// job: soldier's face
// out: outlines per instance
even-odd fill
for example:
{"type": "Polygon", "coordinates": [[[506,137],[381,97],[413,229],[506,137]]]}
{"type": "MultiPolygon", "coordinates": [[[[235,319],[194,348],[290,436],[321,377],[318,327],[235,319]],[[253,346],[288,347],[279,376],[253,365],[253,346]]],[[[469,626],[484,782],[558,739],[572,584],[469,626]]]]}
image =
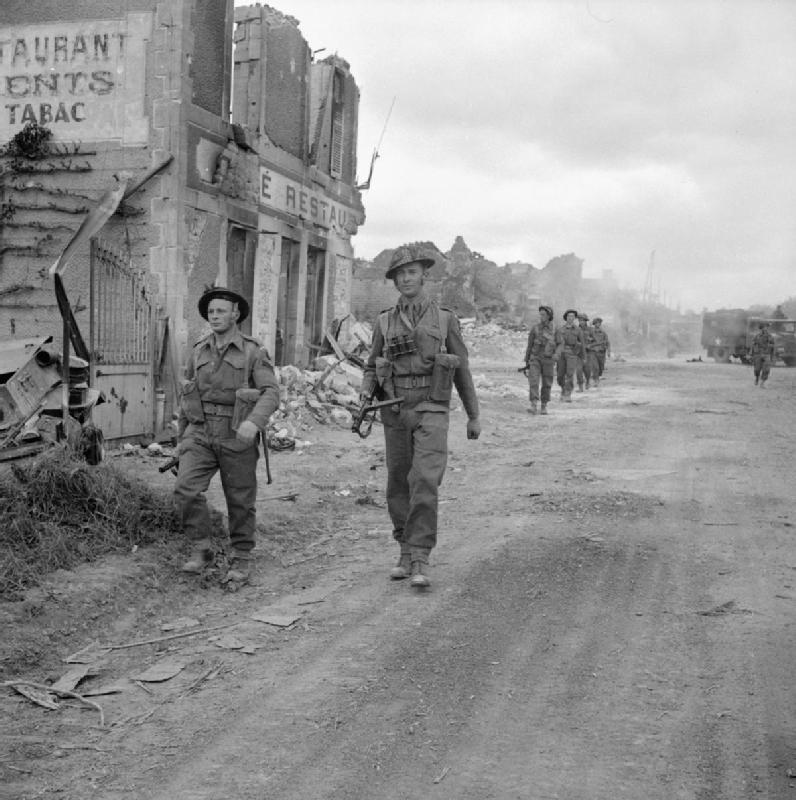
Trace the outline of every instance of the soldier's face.
{"type": "Polygon", "coordinates": [[[213,298],[208,305],[207,318],[211,328],[214,333],[224,333],[231,329],[238,319],[239,313],[237,308],[237,304],[231,301],[218,298],[213,298]]]}
{"type": "Polygon", "coordinates": [[[569,324],[573,324],[575,320],[575,315],[572,313],[570,313],[566,315],[566,322],[569,324]]]}
{"type": "Polygon", "coordinates": [[[542,324],[545,324],[549,319],[548,315],[546,311],[540,310],[539,313],[539,319],[542,324]]]}
{"type": "Polygon", "coordinates": [[[420,263],[410,263],[401,267],[395,272],[393,277],[395,286],[402,296],[408,298],[413,298],[421,291],[424,281],[425,269],[420,263]]]}

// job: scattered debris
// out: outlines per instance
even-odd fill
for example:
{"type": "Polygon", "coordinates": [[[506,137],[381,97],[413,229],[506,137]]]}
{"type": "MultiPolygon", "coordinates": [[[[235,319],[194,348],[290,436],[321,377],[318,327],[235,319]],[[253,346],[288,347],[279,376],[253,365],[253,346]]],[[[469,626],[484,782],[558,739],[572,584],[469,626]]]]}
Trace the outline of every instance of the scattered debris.
{"type": "Polygon", "coordinates": [[[200,624],[199,620],[188,617],[181,617],[169,622],[164,623],[160,626],[162,631],[180,631],[198,626],[200,624]]]}
{"type": "Polygon", "coordinates": [[[301,611],[297,609],[292,609],[276,606],[267,606],[256,611],[251,615],[251,619],[265,623],[280,628],[288,628],[300,619],[302,615],[301,611]]]}
{"type": "Polygon", "coordinates": [[[75,699],[84,704],[97,710],[100,715],[100,728],[104,727],[104,714],[101,706],[82,695],[68,690],[59,689],[43,684],[27,681],[7,681],[2,684],[13,689],[37,704],[49,709],[56,710],[60,707],[53,695],[75,699]]]}
{"type": "Polygon", "coordinates": [[[78,651],[73,654],[68,656],[64,659],[65,663],[89,664],[94,662],[105,655],[109,652],[111,648],[103,647],[95,640],[78,651]]]}
{"type": "Polygon", "coordinates": [[[201,675],[182,693],[181,698],[198,690],[199,687],[205,682],[213,679],[226,670],[225,666],[221,663],[217,663],[209,668],[208,670],[201,675]]]}
{"type": "Polygon", "coordinates": [[[736,609],[736,603],[733,599],[710,609],[711,610],[703,611],[696,612],[702,616],[719,616],[730,613],[744,613],[740,610],[736,609]]]}
{"type": "Polygon", "coordinates": [[[186,662],[174,659],[165,659],[148,668],[144,672],[132,677],[132,680],[144,682],[162,682],[171,679],[181,672],[186,667],[186,662]]]}
{"type": "Polygon", "coordinates": [[[96,674],[88,664],[82,664],[71,669],[57,680],[52,686],[52,690],[65,690],[69,691],[74,690],[81,681],[88,676],[96,674]]]}
{"type": "Polygon", "coordinates": [[[436,778],[435,777],[432,783],[437,784],[441,783],[446,776],[450,770],[450,767],[446,766],[436,778]]]}
{"type": "Polygon", "coordinates": [[[104,646],[108,650],[113,650],[126,649],[134,647],[160,643],[162,642],[184,637],[213,632],[213,631],[231,627],[238,623],[227,623],[227,624],[216,626],[209,628],[204,628],[177,633],[172,635],[134,642],[104,646]]]}

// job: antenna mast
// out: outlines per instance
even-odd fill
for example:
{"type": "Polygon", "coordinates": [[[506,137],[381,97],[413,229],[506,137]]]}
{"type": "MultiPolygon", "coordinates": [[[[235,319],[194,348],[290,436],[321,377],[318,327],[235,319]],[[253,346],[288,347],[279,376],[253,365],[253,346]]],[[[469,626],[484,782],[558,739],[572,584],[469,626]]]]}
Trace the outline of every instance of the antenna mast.
{"type": "Polygon", "coordinates": [[[375,162],[379,155],[379,149],[383,140],[392,111],[397,97],[394,96],[390,107],[388,111],[382,131],[376,147],[373,152],[367,179],[364,183],[356,185],[356,189],[361,190],[366,190],[370,188],[375,162]]]}

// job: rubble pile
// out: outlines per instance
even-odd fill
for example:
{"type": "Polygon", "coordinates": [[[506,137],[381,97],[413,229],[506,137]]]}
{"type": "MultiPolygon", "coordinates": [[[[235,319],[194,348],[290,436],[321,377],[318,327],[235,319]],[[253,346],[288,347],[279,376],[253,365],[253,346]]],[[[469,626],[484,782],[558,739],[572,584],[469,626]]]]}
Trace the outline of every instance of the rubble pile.
{"type": "Polygon", "coordinates": [[[344,320],[336,329],[337,338],[331,337],[333,353],[319,356],[314,361],[312,370],[289,365],[275,368],[280,387],[280,406],[269,422],[268,445],[275,450],[299,448],[311,444],[300,435],[310,430],[315,423],[336,425],[350,429],[358,406],[363,373],[362,367],[372,339],[372,329],[366,323],[344,320]]]}
{"type": "MultiPolygon", "coordinates": [[[[335,352],[317,357],[309,370],[290,365],[276,368],[281,397],[280,406],[271,419],[268,432],[268,446],[275,450],[301,448],[312,444],[304,438],[316,424],[335,425],[349,429],[359,405],[359,394],[363,373],[362,366],[370,348],[372,329],[368,324],[353,320],[348,324],[343,324],[336,329],[337,338],[332,337],[335,352]]],[[[527,332],[510,330],[493,323],[480,324],[473,318],[461,320],[462,333],[472,359],[482,365],[521,365],[527,339],[527,332]]],[[[506,396],[524,396],[524,385],[509,381],[514,369],[505,368],[505,380],[474,371],[473,377],[477,393],[506,396]]]]}
{"type": "Polygon", "coordinates": [[[460,320],[463,337],[467,346],[471,361],[480,362],[496,361],[500,363],[515,362],[521,365],[527,342],[528,334],[527,330],[511,330],[492,322],[484,323],[478,323],[473,317],[460,320]]]}

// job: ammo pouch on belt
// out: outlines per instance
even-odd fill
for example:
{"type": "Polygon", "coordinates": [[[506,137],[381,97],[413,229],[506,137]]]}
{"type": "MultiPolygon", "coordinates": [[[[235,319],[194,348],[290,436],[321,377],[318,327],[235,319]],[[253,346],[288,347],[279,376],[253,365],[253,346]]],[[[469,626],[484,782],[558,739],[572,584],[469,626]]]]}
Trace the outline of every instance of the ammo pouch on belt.
{"type": "Polygon", "coordinates": [[[460,364],[460,358],[453,354],[441,353],[434,356],[434,364],[432,370],[429,400],[436,402],[449,403],[452,392],[454,372],[460,364]]]}
{"type": "Polygon", "coordinates": [[[181,409],[188,422],[194,424],[202,424],[205,420],[200,394],[194,380],[183,380],[181,390],[181,409]]]}
{"type": "Polygon", "coordinates": [[[231,424],[231,430],[236,431],[242,422],[249,417],[261,395],[261,391],[253,388],[238,388],[235,393],[235,400],[231,424]]]}

